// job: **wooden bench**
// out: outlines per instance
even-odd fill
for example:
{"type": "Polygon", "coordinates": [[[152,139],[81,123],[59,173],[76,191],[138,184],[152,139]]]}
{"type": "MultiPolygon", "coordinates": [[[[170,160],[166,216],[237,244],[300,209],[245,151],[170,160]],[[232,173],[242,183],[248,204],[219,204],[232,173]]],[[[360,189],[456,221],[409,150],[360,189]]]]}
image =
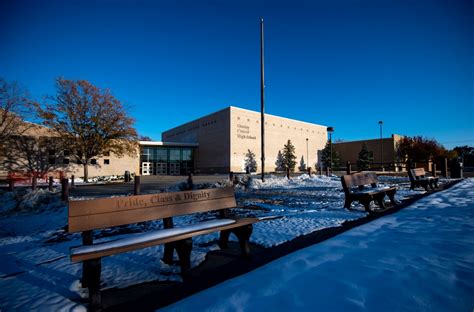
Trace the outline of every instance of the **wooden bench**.
{"type": "Polygon", "coordinates": [[[427,192],[428,190],[428,185],[432,190],[436,187],[438,187],[438,179],[437,177],[427,176],[425,171],[424,168],[417,168],[413,169],[410,169],[408,172],[411,184],[410,189],[412,190],[416,188],[417,187],[423,187],[427,192]]]}
{"type": "Polygon", "coordinates": [[[242,255],[247,256],[249,252],[249,239],[253,228],[252,224],[262,220],[258,218],[238,218],[232,215],[229,209],[236,207],[236,203],[233,188],[206,189],[191,191],[99,199],[69,202],[68,227],[68,232],[82,232],[82,246],[72,247],[70,251],[71,262],[83,262],[82,287],[89,287],[89,298],[92,309],[100,307],[101,298],[100,291],[101,258],[108,256],[161,244],[165,244],[165,248],[163,262],[172,263],[174,250],[177,251],[182,275],[184,279],[190,275],[190,258],[192,246],[192,237],[210,233],[220,231],[219,246],[226,249],[230,233],[234,233],[239,241],[242,255]],[[163,219],[164,228],[151,232],[132,234],[120,239],[94,244],[93,239],[93,230],[101,229],[154,220],[163,219]],[[174,227],[172,217],[211,211],[216,211],[216,217],[212,216],[206,221],[178,227],[174,227]]]}
{"type": "Polygon", "coordinates": [[[351,209],[351,203],[354,201],[359,201],[364,207],[367,212],[371,213],[373,212],[370,208],[371,201],[376,201],[380,208],[386,209],[384,200],[385,196],[388,196],[392,204],[396,205],[394,197],[397,190],[397,187],[382,187],[378,186],[378,178],[376,174],[372,172],[364,172],[360,173],[356,173],[348,175],[342,175],[341,180],[345,196],[344,208],[351,209]]]}

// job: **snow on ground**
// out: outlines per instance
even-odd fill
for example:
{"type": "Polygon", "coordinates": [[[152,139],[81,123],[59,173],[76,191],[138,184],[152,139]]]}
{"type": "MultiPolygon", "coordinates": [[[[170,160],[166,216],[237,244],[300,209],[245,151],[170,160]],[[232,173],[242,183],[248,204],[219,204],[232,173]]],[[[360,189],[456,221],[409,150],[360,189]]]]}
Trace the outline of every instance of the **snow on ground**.
{"type": "MultiPolygon", "coordinates": [[[[23,311],[35,309],[48,311],[73,310],[84,310],[87,300],[87,291],[79,287],[79,279],[81,275],[81,264],[72,264],[69,259],[69,248],[81,244],[80,234],[66,234],[65,229],[67,222],[67,208],[59,199],[60,195],[58,191],[37,190],[33,192],[24,188],[18,188],[16,193],[4,193],[0,195],[0,311],[23,311]]],[[[242,215],[269,216],[278,215],[282,218],[261,222],[255,225],[251,241],[266,247],[277,245],[301,235],[324,228],[338,226],[344,221],[357,219],[366,215],[359,204],[356,211],[348,211],[342,207],[344,197],[339,178],[302,175],[291,180],[269,176],[264,183],[255,178],[247,188],[239,187],[236,192],[239,205],[245,209],[237,209],[242,215]]],[[[102,289],[117,287],[124,287],[150,281],[166,280],[171,281],[180,281],[179,267],[166,265],[159,260],[163,255],[163,245],[148,248],[104,258],[102,268],[102,289]]],[[[207,253],[218,248],[217,241],[218,233],[195,237],[192,255],[192,266],[196,266],[204,260],[207,253]]],[[[160,221],[125,227],[113,239],[125,237],[129,234],[163,228],[160,221]]],[[[199,216],[174,218],[176,226],[207,220],[214,217],[210,214],[203,214],[199,216]]],[[[402,183],[398,199],[421,192],[408,190],[407,180],[396,180],[388,178],[384,180],[387,184],[402,183]]],[[[97,242],[110,240],[111,234],[117,234],[110,230],[99,231],[97,242]]]]}
{"type": "Polygon", "coordinates": [[[387,216],[351,230],[319,244],[311,246],[272,262],[247,274],[225,282],[181,301],[163,310],[170,311],[313,311],[473,311],[474,302],[474,179],[468,179],[448,190],[430,195],[394,215],[387,216]]]}
{"type": "MultiPolygon", "coordinates": [[[[360,204],[353,203],[354,212],[341,208],[344,204],[344,195],[339,176],[330,177],[314,175],[310,177],[305,174],[291,179],[272,176],[268,176],[263,183],[260,179],[253,179],[247,192],[238,192],[239,206],[261,209],[252,212],[258,216],[274,215],[282,216],[282,218],[258,223],[254,225],[254,231],[251,237],[251,242],[267,247],[278,245],[299,236],[307,234],[325,228],[339,226],[345,221],[358,219],[365,216],[366,212],[360,204]]],[[[424,190],[409,190],[409,179],[405,177],[380,177],[381,185],[401,185],[396,195],[396,200],[400,201],[409,196],[424,194],[424,190]]]]}

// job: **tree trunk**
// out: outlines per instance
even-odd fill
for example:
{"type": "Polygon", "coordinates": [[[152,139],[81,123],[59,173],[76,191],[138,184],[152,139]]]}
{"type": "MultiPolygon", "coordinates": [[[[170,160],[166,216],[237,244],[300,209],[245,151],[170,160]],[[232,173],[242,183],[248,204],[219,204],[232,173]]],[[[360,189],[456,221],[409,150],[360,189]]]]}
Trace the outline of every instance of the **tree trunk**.
{"type": "Polygon", "coordinates": [[[32,190],[36,190],[37,186],[37,175],[35,174],[33,174],[32,179],[32,190]]]}
{"type": "Polygon", "coordinates": [[[88,160],[86,160],[83,164],[84,182],[88,182],[88,160]]]}

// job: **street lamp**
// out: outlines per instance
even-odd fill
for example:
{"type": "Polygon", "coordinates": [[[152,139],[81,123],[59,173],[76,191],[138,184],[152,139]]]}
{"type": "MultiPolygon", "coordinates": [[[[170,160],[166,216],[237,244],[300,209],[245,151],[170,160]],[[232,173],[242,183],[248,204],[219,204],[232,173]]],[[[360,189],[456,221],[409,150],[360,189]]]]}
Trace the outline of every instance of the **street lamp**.
{"type": "Polygon", "coordinates": [[[306,144],[307,154],[307,158],[306,160],[307,166],[306,166],[307,168],[310,163],[309,161],[309,157],[308,154],[309,156],[308,151],[308,140],[310,139],[306,138],[306,144]]]}
{"type": "Polygon", "coordinates": [[[383,144],[382,131],[383,121],[380,121],[378,122],[380,126],[380,137],[381,151],[381,155],[380,159],[382,171],[384,171],[383,162],[383,144]]]}
{"type": "Polygon", "coordinates": [[[327,127],[327,132],[328,132],[330,137],[329,141],[330,145],[330,168],[332,172],[333,161],[332,144],[332,133],[334,132],[334,128],[332,127],[327,127]]]}

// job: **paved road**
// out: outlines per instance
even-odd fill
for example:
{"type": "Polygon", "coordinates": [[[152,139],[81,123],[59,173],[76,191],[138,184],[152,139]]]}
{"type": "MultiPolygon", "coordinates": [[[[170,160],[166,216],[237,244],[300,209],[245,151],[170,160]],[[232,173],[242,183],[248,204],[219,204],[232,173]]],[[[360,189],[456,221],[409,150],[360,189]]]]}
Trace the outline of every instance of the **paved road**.
{"type": "MultiPolygon", "coordinates": [[[[128,183],[114,183],[106,184],[84,185],[78,185],[70,191],[70,196],[75,197],[91,197],[102,196],[121,195],[132,194],[134,189],[134,182],[128,183]]],[[[141,184],[140,188],[142,194],[151,193],[158,190],[163,190],[179,183],[188,181],[186,176],[141,176],[141,184]]],[[[200,175],[192,177],[195,184],[210,183],[216,183],[216,182],[228,179],[228,175],[200,175]]]]}

